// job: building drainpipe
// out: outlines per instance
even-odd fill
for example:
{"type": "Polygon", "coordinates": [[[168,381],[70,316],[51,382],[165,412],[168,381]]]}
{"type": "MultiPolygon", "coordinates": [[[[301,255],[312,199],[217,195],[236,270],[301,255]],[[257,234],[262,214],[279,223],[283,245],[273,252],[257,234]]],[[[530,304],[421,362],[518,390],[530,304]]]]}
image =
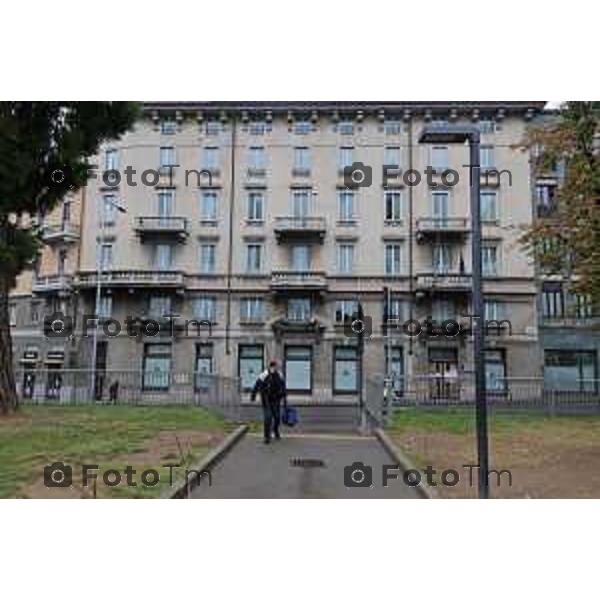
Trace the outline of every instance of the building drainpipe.
{"type": "Polygon", "coordinates": [[[226,356],[231,354],[230,340],[232,297],[232,281],[233,259],[233,245],[235,196],[236,192],[235,188],[236,176],[235,153],[236,145],[236,130],[237,124],[235,112],[232,117],[231,143],[230,156],[231,161],[230,176],[229,218],[229,237],[228,254],[227,277],[227,300],[226,317],[225,346],[226,356]]]}

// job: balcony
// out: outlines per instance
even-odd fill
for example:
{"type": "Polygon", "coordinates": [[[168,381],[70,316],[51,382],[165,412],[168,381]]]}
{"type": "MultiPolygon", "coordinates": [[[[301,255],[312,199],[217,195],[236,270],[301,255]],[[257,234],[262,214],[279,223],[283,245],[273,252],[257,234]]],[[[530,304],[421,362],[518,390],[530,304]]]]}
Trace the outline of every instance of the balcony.
{"type": "Polygon", "coordinates": [[[451,240],[461,240],[469,234],[469,222],[467,218],[441,217],[428,217],[418,219],[417,224],[417,243],[424,243],[428,241],[451,240]]]}
{"type": "Polygon", "coordinates": [[[70,275],[53,275],[51,276],[46,276],[34,278],[32,285],[32,292],[38,294],[61,293],[69,293],[73,282],[73,277],[70,275]]]}
{"type": "Polygon", "coordinates": [[[272,273],[271,282],[270,286],[272,291],[279,293],[318,293],[325,292],[327,288],[327,282],[325,273],[317,271],[278,271],[272,273]]]}
{"type": "Polygon", "coordinates": [[[185,241],[189,235],[188,226],[188,220],[183,217],[164,217],[159,216],[155,217],[137,217],[134,228],[142,240],[162,238],[167,238],[176,239],[179,241],[185,241]]]}
{"type": "Polygon", "coordinates": [[[63,223],[51,224],[43,226],[41,230],[42,239],[46,244],[61,243],[74,243],[80,238],[80,229],[77,225],[66,222],[61,222],[63,223]]]}
{"type": "Polygon", "coordinates": [[[440,292],[456,292],[469,293],[472,287],[472,279],[470,275],[455,273],[436,274],[432,273],[422,273],[417,275],[416,292],[423,292],[431,293],[440,292]]]}
{"type": "Polygon", "coordinates": [[[275,226],[274,230],[278,243],[286,242],[309,241],[315,241],[323,244],[326,233],[326,220],[322,217],[277,217],[275,220],[275,226]]]}
{"type": "MultiPolygon", "coordinates": [[[[176,271],[155,271],[124,270],[120,271],[111,271],[102,273],[101,280],[102,287],[117,288],[144,288],[179,289],[184,287],[184,280],[183,273],[176,271]]],[[[98,275],[95,271],[90,273],[82,273],[77,277],[76,286],[82,288],[93,288],[97,286],[98,282],[98,275]]]]}

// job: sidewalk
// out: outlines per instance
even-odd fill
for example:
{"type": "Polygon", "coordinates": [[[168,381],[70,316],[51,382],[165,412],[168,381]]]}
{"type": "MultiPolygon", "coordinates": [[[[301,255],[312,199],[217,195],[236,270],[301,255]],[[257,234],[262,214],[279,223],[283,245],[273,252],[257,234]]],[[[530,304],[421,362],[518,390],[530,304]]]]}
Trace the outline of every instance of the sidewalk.
{"type": "Polygon", "coordinates": [[[376,438],[348,434],[333,435],[299,434],[286,437],[280,441],[265,445],[259,436],[248,434],[212,472],[212,488],[205,483],[193,491],[192,498],[241,498],[245,499],[320,498],[362,498],[417,499],[417,495],[413,489],[403,485],[401,473],[398,480],[391,480],[387,489],[382,486],[382,465],[394,463],[376,438]],[[347,488],[344,484],[344,468],[356,462],[361,462],[373,468],[373,488],[347,488]],[[310,460],[303,466],[292,466],[293,459],[310,460]]]}

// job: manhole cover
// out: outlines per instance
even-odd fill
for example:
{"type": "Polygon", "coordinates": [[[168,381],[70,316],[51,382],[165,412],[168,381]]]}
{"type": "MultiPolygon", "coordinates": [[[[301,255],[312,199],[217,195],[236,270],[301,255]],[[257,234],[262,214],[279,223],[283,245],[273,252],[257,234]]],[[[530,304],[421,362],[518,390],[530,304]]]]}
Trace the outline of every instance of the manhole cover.
{"type": "Polygon", "coordinates": [[[291,466],[295,468],[303,468],[307,469],[316,468],[325,468],[325,463],[323,460],[311,458],[293,458],[290,462],[291,466]]]}

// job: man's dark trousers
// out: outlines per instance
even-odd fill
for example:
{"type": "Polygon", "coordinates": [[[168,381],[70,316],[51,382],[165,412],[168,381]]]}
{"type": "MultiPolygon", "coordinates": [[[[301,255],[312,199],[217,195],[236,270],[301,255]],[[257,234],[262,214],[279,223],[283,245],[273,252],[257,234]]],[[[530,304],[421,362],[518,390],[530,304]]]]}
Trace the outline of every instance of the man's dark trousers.
{"type": "Polygon", "coordinates": [[[266,399],[262,398],[264,432],[264,436],[265,440],[270,440],[271,436],[271,432],[273,432],[276,438],[279,438],[279,428],[281,420],[281,399],[276,399],[272,398],[266,399]]]}

